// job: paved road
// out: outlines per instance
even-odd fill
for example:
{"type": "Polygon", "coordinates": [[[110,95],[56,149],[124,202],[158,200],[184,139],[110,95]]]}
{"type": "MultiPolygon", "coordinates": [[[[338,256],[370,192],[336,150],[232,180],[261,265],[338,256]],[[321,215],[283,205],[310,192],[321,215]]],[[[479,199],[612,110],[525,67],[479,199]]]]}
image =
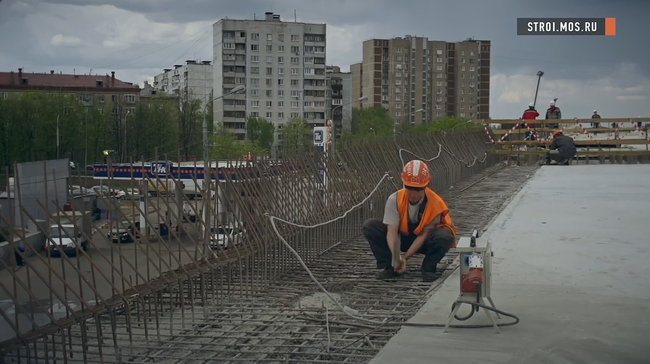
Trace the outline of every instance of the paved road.
{"type": "MultiPolygon", "coordinates": [[[[15,297],[21,304],[36,299],[46,310],[53,306],[57,317],[64,317],[66,309],[60,302],[73,302],[73,308],[83,301],[93,301],[110,298],[116,293],[147,281],[182,264],[192,263],[200,252],[193,240],[194,230],[191,224],[183,224],[190,233],[179,239],[171,238],[162,242],[113,244],[106,237],[107,230],[103,229],[94,235],[91,248],[87,251],[88,256],[72,257],[68,260],[57,257],[48,258],[43,254],[26,258],[28,266],[17,267],[16,271],[6,270],[0,271],[0,309],[14,321],[14,302],[10,297],[15,297]],[[80,276],[86,277],[88,283],[82,280],[80,276]]],[[[13,337],[15,333],[3,317],[0,317],[0,342],[13,337]]],[[[44,310],[33,302],[25,306],[28,311],[40,312],[44,310]]],[[[31,327],[27,325],[28,319],[24,316],[20,321],[21,331],[28,331],[31,327]]],[[[49,321],[48,316],[42,313],[37,315],[36,321],[44,323],[49,321]]]]}

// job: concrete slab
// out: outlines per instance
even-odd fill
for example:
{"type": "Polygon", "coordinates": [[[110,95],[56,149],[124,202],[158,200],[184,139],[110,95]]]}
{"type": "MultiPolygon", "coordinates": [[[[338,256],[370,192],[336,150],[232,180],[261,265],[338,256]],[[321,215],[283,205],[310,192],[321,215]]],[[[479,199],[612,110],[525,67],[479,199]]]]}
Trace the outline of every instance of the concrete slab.
{"type": "MultiPolygon", "coordinates": [[[[492,329],[450,329],[446,334],[439,328],[404,327],[370,363],[477,363],[576,364],[650,363],[650,353],[647,349],[650,332],[650,221],[650,165],[577,165],[569,167],[542,167],[493,223],[483,237],[490,239],[494,249],[493,296],[497,308],[517,315],[522,321],[516,326],[502,328],[500,336],[492,329]]],[[[446,324],[451,305],[458,295],[459,277],[456,271],[409,322],[446,324]]],[[[486,324],[488,319],[480,312],[469,320],[455,324],[486,324]]],[[[508,318],[501,318],[498,322],[507,322],[508,318]]]]}

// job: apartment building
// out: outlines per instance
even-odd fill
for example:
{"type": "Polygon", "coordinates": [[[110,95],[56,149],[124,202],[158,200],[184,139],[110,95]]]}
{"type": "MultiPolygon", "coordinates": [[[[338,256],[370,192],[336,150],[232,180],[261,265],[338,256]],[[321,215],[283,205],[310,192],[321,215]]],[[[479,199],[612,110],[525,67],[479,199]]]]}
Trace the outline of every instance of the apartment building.
{"type": "Polygon", "coordinates": [[[99,109],[116,114],[135,110],[135,106],[139,99],[140,89],[137,85],[117,79],[114,72],[108,75],[63,74],[62,72],[56,73],[53,69],[48,73],[25,72],[23,68],[18,68],[17,72],[13,71],[7,72],[0,72],[0,97],[8,98],[11,93],[30,92],[63,93],[76,97],[87,106],[96,105],[99,109]]]}
{"type": "Polygon", "coordinates": [[[328,109],[326,90],[326,25],[295,22],[285,22],[280,19],[280,15],[267,12],[263,18],[250,20],[220,19],[213,27],[214,57],[214,97],[214,123],[221,122],[241,139],[245,139],[245,123],[247,117],[252,116],[265,118],[276,125],[276,130],[281,130],[283,124],[292,118],[303,118],[315,126],[324,125],[328,109]],[[236,86],[246,86],[245,92],[229,94],[236,86]]]}
{"type": "Polygon", "coordinates": [[[329,98],[329,103],[331,107],[328,113],[328,119],[333,120],[333,125],[337,135],[339,135],[343,129],[351,130],[352,108],[352,76],[350,72],[342,72],[339,66],[327,66],[326,70],[329,98]]]}
{"type": "MultiPolygon", "coordinates": [[[[387,108],[397,123],[410,122],[416,124],[437,119],[446,116],[454,116],[471,119],[489,119],[490,73],[490,41],[469,39],[459,42],[451,42],[430,40],[426,37],[407,36],[388,39],[373,39],[363,42],[363,62],[351,65],[352,79],[353,101],[365,95],[368,99],[363,106],[381,106],[387,108]]],[[[355,102],[354,107],[360,107],[361,103],[355,102]]]]}
{"type": "Polygon", "coordinates": [[[153,87],[165,93],[179,96],[184,100],[200,100],[202,108],[212,99],[213,78],[213,66],[211,61],[204,61],[188,60],[183,64],[175,65],[171,68],[164,69],[161,74],[154,76],[153,87]]]}

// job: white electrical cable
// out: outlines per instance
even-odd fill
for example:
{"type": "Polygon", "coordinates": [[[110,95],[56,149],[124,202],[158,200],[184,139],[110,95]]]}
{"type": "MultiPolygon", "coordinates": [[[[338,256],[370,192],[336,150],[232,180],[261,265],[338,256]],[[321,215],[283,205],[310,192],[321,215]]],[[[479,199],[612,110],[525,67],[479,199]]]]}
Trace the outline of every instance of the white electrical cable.
{"type": "MultiPolygon", "coordinates": [[[[387,322],[388,316],[381,321],[371,320],[360,316],[358,311],[347,306],[344,306],[337,300],[330,293],[313,274],[300,255],[282,236],[276,227],[275,220],[280,221],[291,226],[308,229],[320,227],[344,218],[351,212],[365,203],[377,192],[381,184],[386,180],[393,180],[388,171],[386,172],[370,193],[360,202],[353,206],[340,216],[315,225],[305,225],[294,223],[266,213],[264,215],[269,217],[272,228],[280,240],[285,246],[296,258],[315,284],[319,287],[324,294],[341,309],[343,313],[354,319],[369,323],[381,325],[387,322]]],[[[423,158],[408,150],[403,148],[399,149],[400,160],[404,163],[402,153],[407,152],[419,159],[429,162],[439,158],[443,149],[442,144],[438,143],[439,151],[435,157],[427,159],[423,158]]],[[[448,153],[460,162],[464,164],[468,167],[472,167],[479,158],[474,156],[474,162],[470,165],[445,149],[448,153]]],[[[488,153],[486,153],[481,163],[485,162],[488,153]]]]}
{"type": "Polygon", "coordinates": [[[421,160],[425,161],[430,162],[440,157],[442,150],[443,149],[442,144],[438,143],[439,149],[439,150],[436,156],[432,158],[428,159],[422,158],[424,157],[419,156],[408,150],[404,148],[400,148],[398,152],[399,154],[400,160],[403,166],[405,164],[404,159],[402,154],[403,152],[407,152],[421,160]]]}
{"type": "Polygon", "coordinates": [[[391,178],[387,171],[367,197],[357,204],[353,206],[342,215],[338,217],[319,224],[309,226],[293,223],[288,221],[271,215],[267,213],[265,215],[270,218],[271,225],[274,231],[279,238],[296,258],[311,278],[317,285],[344,313],[353,318],[362,321],[374,324],[382,324],[389,318],[386,318],[382,321],[371,320],[358,316],[359,312],[347,306],[344,306],[330,294],[327,290],[318,280],[313,274],[297,251],[281,236],[275,224],[275,220],[281,221],[292,226],[308,229],[319,227],[344,218],[346,216],[355,209],[359,207],[369,200],[379,188],[382,183],[388,178],[391,178]]]}

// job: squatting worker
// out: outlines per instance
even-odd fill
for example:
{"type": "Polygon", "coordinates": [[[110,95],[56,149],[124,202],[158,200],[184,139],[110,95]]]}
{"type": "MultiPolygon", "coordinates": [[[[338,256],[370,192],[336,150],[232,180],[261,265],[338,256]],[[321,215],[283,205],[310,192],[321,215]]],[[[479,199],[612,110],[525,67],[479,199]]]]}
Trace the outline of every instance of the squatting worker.
{"type": "Polygon", "coordinates": [[[551,164],[551,159],[560,165],[569,165],[572,158],[574,158],[577,152],[575,141],[570,137],[563,134],[561,130],[555,130],[552,135],[553,139],[548,152],[547,152],[545,164],[551,164]]]}
{"type": "Polygon", "coordinates": [[[447,204],[441,197],[428,187],[432,179],[432,175],[426,163],[420,160],[413,160],[404,165],[401,177],[404,187],[388,197],[385,207],[383,221],[379,219],[370,219],[364,222],[362,230],[365,237],[377,262],[377,268],[382,270],[378,275],[378,279],[389,279],[404,273],[406,262],[417,253],[424,254],[425,257],[421,266],[422,277],[424,281],[429,282],[436,280],[437,264],[441,261],[450,248],[454,247],[456,242],[456,228],[453,224],[447,204]],[[406,253],[400,259],[393,259],[400,256],[400,252],[406,253]],[[393,261],[399,262],[398,267],[394,267],[393,261]]]}

